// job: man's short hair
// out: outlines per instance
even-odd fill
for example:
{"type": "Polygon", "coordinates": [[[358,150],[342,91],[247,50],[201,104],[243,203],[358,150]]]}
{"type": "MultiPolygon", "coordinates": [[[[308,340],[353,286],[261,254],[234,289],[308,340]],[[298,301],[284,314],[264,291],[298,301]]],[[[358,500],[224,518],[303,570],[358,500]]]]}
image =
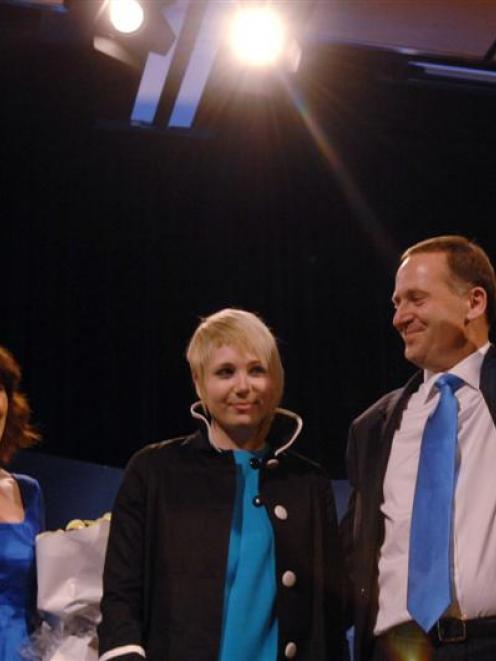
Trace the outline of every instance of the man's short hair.
{"type": "Polygon", "coordinates": [[[401,256],[400,263],[404,262],[407,258],[415,254],[440,252],[446,254],[448,266],[453,276],[460,281],[474,287],[480,287],[485,290],[487,297],[487,303],[486,316],[489,326],[493,327],[496,320],[496,279],[494,269],[489,258],[483,249],[474,242],[462,236],[456,235],[445,235],[424,240],[408,248],[401,256]]]}
{"type": "Polygon", "coordinates": [[[195,331],[188,345],[186,355],[190,366],[193,379],[201,388],[203,383],[205,368],[214,350],[224,345],[231,346],[246,353],[252,353],[264,366],[273,379],[275,387],[275,407],[279,404],[282,397],[284,382],[284,373],[276,341],[274,336],[264,322],[256,315],[250,312],[239,309],[226,308],[203,319],[195,331]]]}

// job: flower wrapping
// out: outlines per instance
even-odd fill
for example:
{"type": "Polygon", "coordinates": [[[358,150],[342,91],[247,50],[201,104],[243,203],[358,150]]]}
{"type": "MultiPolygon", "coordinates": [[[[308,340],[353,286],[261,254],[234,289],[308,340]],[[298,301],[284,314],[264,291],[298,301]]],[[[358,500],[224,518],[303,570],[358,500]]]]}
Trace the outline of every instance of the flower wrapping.
{"type": "Polygon", "coordinates": [[[39,657],[45,661],[94,661],[98,658],[96,642],[96,626],[100,619],[100,602],[102,594],[102,576],[109,529],[109,520],[102,518],[88,526],[73,530],[48,532],[38,535],[36,541],[37,570],[38,578],[38,610],[46,621],[34,637],[34,644],[37,649],[39,657]]]}

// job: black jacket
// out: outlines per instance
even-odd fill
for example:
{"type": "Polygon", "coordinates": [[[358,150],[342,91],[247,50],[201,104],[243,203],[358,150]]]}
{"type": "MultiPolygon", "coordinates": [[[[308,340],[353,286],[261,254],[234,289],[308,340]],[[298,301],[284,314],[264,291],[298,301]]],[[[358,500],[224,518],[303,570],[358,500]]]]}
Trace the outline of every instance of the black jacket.
{"type": "MultiPolygon", "coordinates": [[[[231,452],[219,452],[211,446],[205,434],[199,432],[191,436],[148,446],[134,456],[129,464],[114,508],[104,575],[103,619],[99,629],[101,656],[122,661],[141,661],[140,648],[149,661],[217,661],[221,634],[225,577],[236,483],[235,466],[231,452]]],[[[260,494],[274,529],[278,586],[276,602],[279,631],[278,660],[285,660],[288,642],[296,645],[296,661],[335,661],[348,657],[341,615],[341,564],[337,543],[336,514],[329,478],[317,465],[288,450],[275,457],[271,451],[260,467],[260,494]],[[296,574],[296,583],[292,588],[282,585],[282,575],[289,570],[296,574]]]]}
{"type": "MultiPolygon", "coordinates": [[[[350,429],[347,456],[348,475],[353,489],[348,510],[341,525],[342,538],[348,570],[353,586],[353,616],[355,627],[355,661],[371,661],[373,648],[373,634],[378,608],[378,561],[380,549],[384,540],[384,519],[380,509],[383,503],[383,484],[392,444],[393,437],[401,422],[401,417],[410,397],[422,381],[422,372],[417,372],[403,388],[387,394],[356,419],[350,429]]],[[[491,346],[484,359],[481,371],[481,390],[496,426],[496,348],[491,346]]]]}

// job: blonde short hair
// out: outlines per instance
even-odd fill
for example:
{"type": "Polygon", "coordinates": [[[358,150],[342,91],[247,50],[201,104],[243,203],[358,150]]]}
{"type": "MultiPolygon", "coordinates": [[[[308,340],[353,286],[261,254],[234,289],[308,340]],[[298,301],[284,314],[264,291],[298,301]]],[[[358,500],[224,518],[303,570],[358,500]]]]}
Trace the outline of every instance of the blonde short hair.
{"type": "Polygon", "coordinates": [[[195,331],[188,345],[186,355],[191,371],[194,382],[201,388],[203,383],[205,368],[213,351],[223,345],[232,346],[242,351],[251,353],[259,359],[273,379],[275,387],[274,408],[281,402],[284,384],[284,373],[275,338],[270,330],[258,316],[250,312],[239,309],[226,308],[203,319],[195,331]]]}

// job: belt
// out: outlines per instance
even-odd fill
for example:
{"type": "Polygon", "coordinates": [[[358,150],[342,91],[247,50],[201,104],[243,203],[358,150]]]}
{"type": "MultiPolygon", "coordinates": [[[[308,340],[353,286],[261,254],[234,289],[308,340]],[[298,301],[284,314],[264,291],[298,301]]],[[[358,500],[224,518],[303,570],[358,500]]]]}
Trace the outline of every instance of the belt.
{"type": "Polygon", "coordinates": [[[496,617],[490,617],[467,620],[462,620],[454,618],[443,618],[437,621],[436,625],[431,630],[428,635],[434,643],[441,643],[460,642],[472,638],[496,636],[496,617]]]}
{"type": "Polygon", "coordinates": [[[496,616],[476,619],[464,620],[453,618],[443,618],[437,621],[433,628],[427,633],[422,630],[418,624],[412,621],[398,625],[385,632],[381,637],[390,638],[406,638],[430,641],[433,645],[437,646],[445,644],[461,642],[472,638],[489,637],[496,637],[496,616]]]}

